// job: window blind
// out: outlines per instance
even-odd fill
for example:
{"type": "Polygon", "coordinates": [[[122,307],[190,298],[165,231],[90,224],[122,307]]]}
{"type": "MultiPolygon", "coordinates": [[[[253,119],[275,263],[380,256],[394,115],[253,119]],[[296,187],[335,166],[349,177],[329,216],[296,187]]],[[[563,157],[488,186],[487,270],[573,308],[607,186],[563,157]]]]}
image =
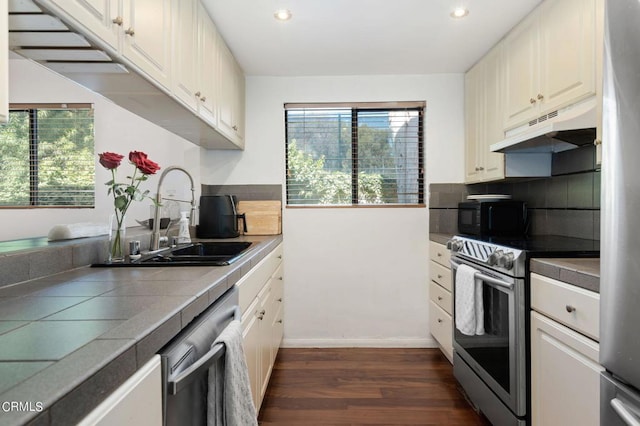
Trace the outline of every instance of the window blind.
{"type": "Polygon", "coordinates": [[[355,205],[424,204],[423,130],[424,102],[396,103],[323,104],[285,104],[287,205],[355,205]]]}
{"type": "Polygon", "coordinates": [[[0,207],[51,207],[55,206],[76,207],[94,207],[94,195],[95,178],[94,131],[93,106],[84,104],[38,105],[11,104],[8,123],[0,128],[0,172],[3,177],[0,181],[0,207]]]}

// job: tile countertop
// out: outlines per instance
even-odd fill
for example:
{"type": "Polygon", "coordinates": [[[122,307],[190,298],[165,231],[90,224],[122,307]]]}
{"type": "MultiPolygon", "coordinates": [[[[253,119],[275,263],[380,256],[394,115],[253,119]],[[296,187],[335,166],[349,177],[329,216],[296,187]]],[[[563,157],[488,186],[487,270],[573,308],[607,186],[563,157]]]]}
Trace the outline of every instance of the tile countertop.
{"type": "Polygon", "coordinates": [[[282,235],[264,237],[240,237],[232,241],[252,241],[256,243],[245,256],[232,265],[221,267],[132,267],[98,268],[84,267],[0,288],[0,426],[29,425],[60,425],[75,424],[144,364],[193,319],[234,284],[282,241],[282,235]],[[6,403],[16,402],[28,403],[26,411],[11,411],[6,403]]]}
{"type": "Polygon", "coordinates": [[[440,244],[446,245],[446,243],[454,236],[450,234],[434,233],[429,233],[429,237],[430,241],[436,242],[440,244]]]}
{"type": "Polygon", "coordinates": [[[600,258],[536,258],[531,260],[531,272],[561,281],[595,292],[599,292],[600,286],[600,258]]]}

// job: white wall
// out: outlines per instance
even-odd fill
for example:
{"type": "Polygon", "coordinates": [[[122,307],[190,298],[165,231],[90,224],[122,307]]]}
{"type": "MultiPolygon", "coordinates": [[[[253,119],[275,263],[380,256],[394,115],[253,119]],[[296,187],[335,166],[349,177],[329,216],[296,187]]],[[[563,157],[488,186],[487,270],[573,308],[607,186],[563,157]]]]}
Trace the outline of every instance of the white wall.
{"type": "MultiPolygon", "coordinates": [[[[430,346],[434,344],[428,329],[428,210],[423,208],[383,208],[343,209],[285,209],[283,219],[285,250],[285,318],[285,346],[430,346]]],[[[273,77],[248,77],[247,82],[247,113],[246,150],[242,152],[210,151],[202,154],[202,182],[209,184],[248,184],[255,183],[284,184],[284,122],[283,103],[288,102],[426,100],[426,184],[434,182],[461,182],[463,178],[463,75],[451,75],[402,76],[304,77],[293,78],[273,77]]]]}
{"type": "MultiPolygon", "coordinates": [[[[191,171],[199,192],[200,184],[199,174],[200,148],[193,144],[121,108],[110,101],[30,61],[19,59],[11,59],[9,73],[10,87],[9,100],[14,103],[59,103],[68,102],[93,103],[95,111],[96,193],[95,209],[0,209],[0,221],[5,224],[0,229],[0,241],[42,236],[46,236],[53,225],[82,222],[106,222],[113,211],[113,199],[107,197],[107,187],[103,184],[111,179],[110,173],[97,163],[97,153],[112,151],[127,156],[131,150],[143,151],[163,168],[170,165],[182,165],[191,171]]],[[[185,175],[174,172],[167,176],[164,193],[172,188],[178,197],[189,198],[188,181],[185,175]]],[[[136,226],[135,218],[141,220],[149,217],[150,200],[134,202],[127,213],[127,226],[136,226]]],[[[118,173],[119,181],[125,181],[125,176],[134,170],[125,158],[118,173]]],[[[155,194],[158,174],[142,184],[155,194]]],[[[183,209],[188,210],[186,204],[183,209]]]]}

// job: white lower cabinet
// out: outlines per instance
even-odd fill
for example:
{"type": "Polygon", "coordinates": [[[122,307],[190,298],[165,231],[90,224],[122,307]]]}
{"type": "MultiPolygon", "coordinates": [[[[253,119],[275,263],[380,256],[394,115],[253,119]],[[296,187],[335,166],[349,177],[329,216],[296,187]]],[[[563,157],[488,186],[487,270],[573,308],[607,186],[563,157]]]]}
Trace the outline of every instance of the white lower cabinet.
{"type": "Polygon", "coordinates": [[[77,425],[82,426],[101,426],[124,425],[149,426],[162,426],[163,422],[162,415],[162,380],[160,356],[157,354],[106,399],[77,425]]]}
{"type": "Polygon", "coordinates": [[[266,391],[276,357],[283,335],[283,280],[282,245],[280,245],[238,282],[240,302],[240,306],[243,312],[242,323],[245,355],[248,367],[253,399],[257,410],[259,410],[266,391]]]}
{"type": "MultiPolygon", "coordinates": [[[[549,278],[532,274],[532,302],[531,323],[531,415],[532,425],[548,426],[567,425],[596,426],[600,424],[600,372],[604,369],[598,364],[599,346],[598,342],[588,337],[579,322],[566,321],[567,326],[537,311],[548,308],[540,296],[545,293],[550,285],[572,286],[549,278]],[[543,306],[537,306],[541,301],[543,306]]],[[[579,318],[583,310],[591,295],[585,294],[585,290],[575,288],[575,292],[567,291],[563,294],[558,293],[555,302],[563,305],[566,314],[579,318]]]]}
{"type": "Polygon", "coordinates": [[[450,252],[444,245],[431,241],[430,244],[430,274],[429,293],[430,297],[429,312],[429,322],[430,332],[439,345],[442,351],[451,363],[453,359],[453,348],[452,344],[453,336],[453,323],[452,280],[449,262],[450,256],[450,252]]]}

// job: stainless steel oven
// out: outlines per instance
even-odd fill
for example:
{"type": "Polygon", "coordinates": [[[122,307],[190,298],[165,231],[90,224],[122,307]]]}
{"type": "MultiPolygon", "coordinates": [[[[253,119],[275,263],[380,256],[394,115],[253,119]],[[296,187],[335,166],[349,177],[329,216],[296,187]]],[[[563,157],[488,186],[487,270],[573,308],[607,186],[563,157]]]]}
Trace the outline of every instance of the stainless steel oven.
{"type": "Polygon", "coordinates": [[[460,265],[465,265],[473,269],[467,273],[473,274],[474,284],[483,290],[475,296],[482,311],[483,333],[468,335],[461,333],[455,325],[458,313],[454,303],[454,328],[453,337],[454,359],[454,374],[474,405],[495,425],[527,425],[530,417],[529,378],[530,374],[529,345],[529,322],[530,298],[529,260],[535,257],[597,257],[599,253],[599,241],[549,235],[520,237],[455,236],[448,244],[452,254],[453,290],[455,300],[460,265]]]}
{"type": "Polygon", "coordinates": [[[456,325],[456,303],[454,303],[454,328],[453,337],[454,359],[454,374],[475,406],[495,425],[526,425],[527,407],[527,327],[526,290],[523,266],[515,263],[520,262],[520,252],[475,240],[457,237],[448,244],[452,250],[451,262],[454,286],[454,301],[456,297],[456,285],[460,264],[470,267],[476,285],[481,287],[482,291],[475,294],[482,313],[478,320],[483,322],[482,333],[469,335],[462,332],[456,325]]]}

